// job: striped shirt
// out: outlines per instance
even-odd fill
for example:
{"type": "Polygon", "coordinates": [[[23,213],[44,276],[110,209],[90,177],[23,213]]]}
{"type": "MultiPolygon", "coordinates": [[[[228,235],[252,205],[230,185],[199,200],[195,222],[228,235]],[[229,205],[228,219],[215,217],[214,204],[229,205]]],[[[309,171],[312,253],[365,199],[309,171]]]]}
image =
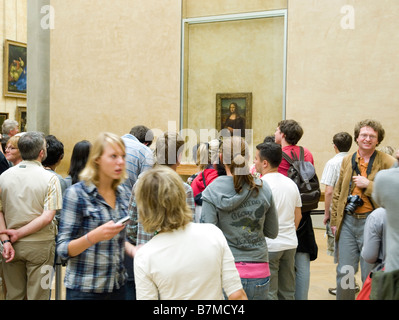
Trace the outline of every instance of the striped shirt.
{"type": "MultiPolygon", "coordinates": [[[[133,192],[130,199],[128,209],[128,213],[132,219],[132,223],[128,225],[126,229],[127,229],[129,241],[135,245],[144,244],[151,240],[154,234],[150,234],[144,231],[142,224],[138,221],[139,215],[135,199],[134,192],[133,192]]],[[[186,183],[182,181],[184,188],[186,192],[186,202],[191,210],[193,214],[193,220],[195,213],[195,205],[193,193],[191,186],[186,183]]]]}
{"type": "Polygon", "coordinates": [[[139,140],[134,136],[130,134],[127,134],[121,137],[124,142],[126,150],[126,171],[128,174],[128,178],[122,185],[126,188],[127,192],[127,201],[129,201],[130,195],[133,187],[139,175],[143,172],[153,167],[154,163],[153,154],[150,148],[139,142],[139,140]]]}
{"type": "Polygon", "coordinates": [[[341,152],[337,154],[327,162],[324,168],[322,176],[320,182],[321,183],[327,186],[331,186],[334,187],[339,177],[341,164],[343,159],[348,153],[349,152],[341,152]]]}
{"type": "Polygon", "coordinates": [[[127,274],[124,265],[126,233],[125,229],[110,240],[98,242],[77,256],[73,257],[68,257],[68,246],[71,241],[79,238],[101,225],[111,220],[116,221],[127,215],[127,205],[124,187],[119,186],[116,193],[116,204],[114,209],[109,206],[93,184],[87,186],[84,182],[80,182],[73,185],[66,190],[64,197],[64,205],[62,209],[56,250],[61,259],[68,260],[64,282],[66,288],[78,291],[99,293],[110,292],[123,286],[127,279],[127,274]]]}

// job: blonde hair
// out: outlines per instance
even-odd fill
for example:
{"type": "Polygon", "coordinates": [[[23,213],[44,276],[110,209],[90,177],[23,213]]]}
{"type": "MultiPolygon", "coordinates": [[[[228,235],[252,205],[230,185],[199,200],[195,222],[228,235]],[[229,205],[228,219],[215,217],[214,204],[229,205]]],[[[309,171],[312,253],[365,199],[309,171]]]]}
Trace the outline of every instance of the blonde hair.
{"type": "Polygon", "coordinates": [[[381,147],[379,151],[383,152],[392,156],[395,156],[395,151],[393,147],[389,146],[383,146],[385,147],[381,147]]]}
{"type": "Polygon", "coordinates": [[[214,139],[209,142],[200,144],[197,150],[196,165],[199,166],[199,170],[201,171],[207,168],[208,165],[218,163],[219,159],[219,146],[221,142],[217,139],[214,139]]]}
{"type": "Polygon", "coordinates": [[[258,186],[255,182],[253,177],[250,173],[249,164],[249,150],[248,145],[245,140],[241,137],[237,136],[232,136],[224,139],[222,144],[220,148],[222,155],[223,164],[228,167],[233,175],[234,187],[236,192],[239,193],[242,191],[244,185],[247,184],[252,192],[253,188],[259,193],[258,186]]]}
{"type": "Polygon", "coordinates": [[[201,143],[198,148],[197,150],[197,154],[196,159],[197,159],[196,164],[198,166],[200,171],[204,170],[209,164],[209,144],[207,143],[201,143]]]}
{"type": "MultiPolygon", "coordinates": [[[[116,146],[120,147],[124,154],[125,152],[125,146],[123,141],[120,137],[115,134],[107,132],[102,132],[98,137],[95,142],[94,142],[89,154],[88,160],[85,167],[79,175],[79,179],[87,184],[92,183],[98,187],[99,181],[99,167],[96,160],[101,157],[104,152],[105,147],[109,144],[109,145],[116,146]]],[[[117,186],[123,182],[128,176],[125,170],[120,179],[115,179],[112,184],[112,188],[116,191],[117,186]]]]}
{"type": "Polygon", "coordinates": [[[136,202],[139,212],[139,220],[142,224],[145,231],[149,233],[153,233],[157,231],[163,231],[165,232],[172,231],[185,226],[192,221],[192,213],[186,202],[186,193],[180,176],[173,170],[166,166],[157,166],[142,174],[138,180],[135,189],[135,196],[136,202]]]}
{"type": "Polygon", "coordinates": [[[6,144],[6,148],[9,144],[10,145],[13,147],[18,149],[18,142],[21,136],[14,136],[10,137],[6,144]]]}

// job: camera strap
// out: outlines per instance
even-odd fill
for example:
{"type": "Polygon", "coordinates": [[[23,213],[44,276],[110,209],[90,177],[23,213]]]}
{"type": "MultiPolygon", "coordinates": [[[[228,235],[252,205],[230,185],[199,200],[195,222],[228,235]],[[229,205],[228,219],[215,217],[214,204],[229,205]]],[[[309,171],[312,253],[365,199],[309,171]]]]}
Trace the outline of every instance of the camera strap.
{"type": "MultiPolygon", "coordinates": [[[[356,158],[357,152],[355,152],[352,157],[352,170],[353,168],[352,175],[355,170],[357,174],[360,175],[361,175],[360,171],[358,167],[358,163],[356,162],[356,158]]],[[[370,158],[367,169],[366,173],[368,177],[371,172],[373,164],[374,161],[377,153],[377,151],[374,151],[373,155],[370,158]]]]}
{"type": "MultiPolygon", "coordinates": [[[[352,177],[355,171],[359,175],[361,175],[360,171],[358,167],[358,163],[356,161],[357,152],[355,152],[352,157],[352,177]]],[[[374,151],[373,155],[371,156],[368,164],[366,173],[368,177],[371,172],[374,161],[377,154],[377,151],[374,151]]],[[[349,187],[348,196],[351,195],[352,182],[352,178],[351,178],[349,187]]],[[[370,200],[371,203],[374,208],[374,205],[372,201],[370,200]]],[[[364,188],[362,191],[362,195],[364,192],[364,188]]]]}

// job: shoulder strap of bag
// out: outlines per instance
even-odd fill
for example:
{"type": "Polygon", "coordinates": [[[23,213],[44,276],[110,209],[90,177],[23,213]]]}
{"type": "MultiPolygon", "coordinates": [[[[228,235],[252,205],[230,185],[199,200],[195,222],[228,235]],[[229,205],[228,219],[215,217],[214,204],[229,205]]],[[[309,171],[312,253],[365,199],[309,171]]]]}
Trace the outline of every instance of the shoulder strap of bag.
{"type": "Polygon", "coordinates": [[[204,171],[202,171],[202,175],[204,187],[206,188],[207,187],[205,179],[204,171]]]}
{"type": "Polygon", "coordinates": [[[282,155],[285,160],[291,165],[293,164],[293,160],[284,152],[282,152],[282,155]]]}
{"type": "Polygon", "coordinates": [[[300,161],[304,161],[305,160],[304,157],[304,149],[301,145],[300,148],[300,161]]]}

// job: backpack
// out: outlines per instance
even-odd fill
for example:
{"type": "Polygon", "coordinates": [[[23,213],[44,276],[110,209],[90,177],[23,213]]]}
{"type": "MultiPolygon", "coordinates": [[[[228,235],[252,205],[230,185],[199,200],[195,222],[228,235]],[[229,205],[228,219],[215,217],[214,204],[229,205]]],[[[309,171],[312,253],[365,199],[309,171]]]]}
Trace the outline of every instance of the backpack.
{"type": "Polygon", "coordinates": [[[315,171],[315,169],[311,162],[304,160],[304,149],[300,145],[300,158],[297,157],[296,153],[291,150],[292,159],[284,151],[282,154],[284,158],[290,165],[290,167],[287,172],[287,176],[293,180],[297,185],[300,192],[302,203],[302,212],[305,212],[313,210],[317,208],[321,193],[319,181],[315,171]]]}

